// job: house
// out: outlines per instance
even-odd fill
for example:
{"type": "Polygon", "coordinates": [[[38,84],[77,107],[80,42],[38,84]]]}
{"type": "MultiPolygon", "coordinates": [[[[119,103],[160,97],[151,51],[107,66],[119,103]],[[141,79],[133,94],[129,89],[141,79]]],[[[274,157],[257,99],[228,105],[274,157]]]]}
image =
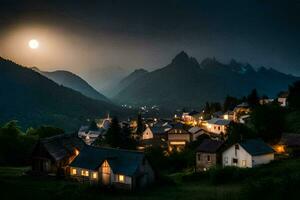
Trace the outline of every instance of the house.
{"type": "Polygon", "coordinates": [[[68,173],[70,178],[77,181],[84,183],[97,184],[104,186],[117,188],[121,189],[132,190],[140,188],[145,187],[155,181],[155,174],[153,169],[149,162],[145,156],[142,152],[119,149],[109,148],[100,148],[89,146],[85,146],[77,157],[70,164],[68,168],[68,173]]]}
{"type": "Polygon", "coordinates": [[[224,118],[222,119],[233,121],[234,119],[234,112],[232,111],[228,111],[224,113],[221,118],[224,118]]]}
{"type": "Polygon", "coordinates": [[[273,148],[277,154],[284,154],[290,156],[300,156],[300,134],[286,133],[284,133],[281,138],[278,144],[274,145],[273,148]]]}
{"type": "Polygon", "coordinates": [[[233,166],[245,168],[247,167],[250,168],[263,164],[266,164],[274,160],[274,150],[260,139],[250,139],[235,144],[228,147],[222,154],[222,160],[223,166],[233,166]]]}
{"type": "Polygon", "coordinates": [[[68,164],[78,155],[81,150],[85,145],[83,141],[74,134],[62,134],[64,135],[59,135],[43,139],[40,139],[34,148],[31,161],[32,163],[32,172],[40,174],[58,174],[63,175],[68,164]]]}
{"type": "Polygon", "coordinates": [[[189,132],[183,128],[183,124],[181,123],[175,123],[171,129],[167,131],[167,139],[169,147],[170,152],[171,151],[174,149],[178,150],[178,151],[185,147],[186,144],[191,141],[191,137],[189,132]]]}
{"type": "Polygon", "coordinates": [[[273,99],[266,98],[262,98],[259,100],[259,104],[262,105],[269,104],[273,102],[275,100],[273,99]]]}
{"type": "Polygon", "coordinates": [[[99,128],[96,130],[91,130],[89,126],[81,126],[78,132],[78,137],[82,139],[87,145],[91,145],[98,137],[103,136],[106,132],[107,130],[103,128],[99,128]]]}
{"type": "Polygon", "coordinates": [[[244,115],[248,115],[250,112],[251,111],[250,108],[249,104],[245,102],[244,102],[240,104],[235,107],[233,111],[234,115],[233,119],[235,122],[239,122],[239,118],[244,115]]]}
{"type": "Polygon", "coordinates": [[[221,118],[213,118],[203,123],[203,128],[210,133],[212,133],[218,135],[225,134],[227,133],[227,129],[231,121],[230,120],[226,120],[221,118]]]}
{"type": "Polygon", "coordinates": [[[187,131],[189,132],[191,136],[191,140],[194,141],[196,141],[199,136],[205,134],[207,134],[207,132],[203,129],[197,126],[195,126],[191,128],[187,131]]]}
{"type": "Polygon", "coordinates": [[[201,113],[197,111],[190,111],[192,112],[187,112],[182,114],[182,121],[188,124],[196,125],[202,120],[201,113]]]}
{"type": "Polygon", "coordinates": [[[197,147],[196,152],[196,170],[199,171],[205,171],[212,167],[222,163],[222,158],[221,149],[223,146],[224,142],[210,139],[206,139],[197,147]]]}
{"type": "Polygon", "coordinates": [[[147,126],[145,130],[142,135],[142,140],[157,139],[166,139],[166,132],[172,128],[171,124],[170,126],[167,122],[165,123],[157,123],[152,126],[147,126]]]}
{"type": "Polygon", "coordinates": [[[283,93],[279,94],[279,97],[278,95],[277,101],[281,107],[286,107],[288,104],[287,100],[289,93],[287,92],[281,92],[283,93]]]}

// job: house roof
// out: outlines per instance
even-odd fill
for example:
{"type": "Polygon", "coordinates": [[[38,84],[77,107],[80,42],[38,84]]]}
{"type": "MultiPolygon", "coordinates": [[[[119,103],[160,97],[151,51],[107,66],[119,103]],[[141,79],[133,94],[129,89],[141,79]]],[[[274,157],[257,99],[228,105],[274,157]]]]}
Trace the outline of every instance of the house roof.
{"type": "Polygon", "coordinates": [[[214,140],[210,139],[205,139],[197,148],[197,152],[203,152],[212,153],[216,153],[219,149],[220,151],[220,149],[224,143],[223,141],[214,140]]]}
{"type": "Polygon", "coordinates": [[[84,142],[74,134],[61,134],[63,135],[59,135],[47,138],[41,139],[40,142],[45,148],[52,157],[57,161],[62,159],[68,156],[74,152],[74,148],[81,149],[85,146],[84,142]]]}
{"type": "Polygon", "coordinates": [[[137,171],[138,168],[142,163],[145,157],[145,155],[141,152],[126,150],[122,149],[108,148],[100,148],[89,146],[85,146],[80,153],[69,166],[73,167],[77,167],[86,169],[95,170],[100,167],[103,162],[107,160],[112,170],[116,174],[121,174],[129,176],[133,176],[137,171]]]}
{"type": "Polygon", "coordinates": [[[242,103],[236,106],[236,108],[249,108],[249,104],[245,102],[242,103]]]}
{"type": "Polygon", "coordinates": [[[239,143],[247,152],[253,156],[256,156],[265,154],[274,153],[274,150],[268,145],[260,139],[249,139],[239,143]]]}
{"type": "Polygon", "coordinates": [[[206,122],[210,124],[223,125],[229,125],[231,121],[229,120],[222,119],[218,118],[213,118],[211,119],[206,122]]]}
{"type": "Polygon", "coordinates": [[[192,112],[188,113],[188,115],[192,116],[199,115],[201,113],[197,111],[190,111],[192,112]]]}
{"type": "Polygon", "coordinates": [[[194,134],[202,130],[204,130],[197,126],[195,126],[191,128],[187,131],[189,132],[193,134],[194,134]]]}

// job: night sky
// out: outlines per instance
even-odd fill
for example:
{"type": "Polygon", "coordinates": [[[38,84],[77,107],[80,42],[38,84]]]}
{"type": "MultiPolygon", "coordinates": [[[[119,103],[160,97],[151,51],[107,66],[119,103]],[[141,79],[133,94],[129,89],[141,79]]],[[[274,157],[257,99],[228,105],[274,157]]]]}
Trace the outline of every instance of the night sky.
{"type": "Polygon", "coordinates": [[[206,57],[215,57],[221,61],[227,62],[232,58],[242,62],[248,62],[257,67],[261,66],[272,67],[287,73],[300,75],[300,0],[197,0],[166,0],[148,1],[124,0],[96,1],[92,0],[84,1],[71,0],[67,1],[7,0],[0,0],[0,55],[25,65],[36,66],[46,70],[67,69],[84,76],[96,69],[111,67],[119,67],[129,70],[140,68],[153,69],[165,66],[179,51],[183,50],[200,61],[206,57]],[[40,50],[35,52],[30,51],[25,44],[31,37],[39,40],[41,44],[40,50]]]}

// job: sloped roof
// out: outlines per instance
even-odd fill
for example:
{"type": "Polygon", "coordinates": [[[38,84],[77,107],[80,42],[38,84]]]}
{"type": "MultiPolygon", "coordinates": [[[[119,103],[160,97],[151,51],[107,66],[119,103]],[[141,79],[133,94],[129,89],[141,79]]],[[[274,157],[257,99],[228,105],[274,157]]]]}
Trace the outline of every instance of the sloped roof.
{"type": "Polygon", "coordinates": [[[113,172],[119,174],[117,173],[123,174],[128,176],[132,176],[136,173],[138,168],[142,163],[145,157],[142,152],[133,151],[121,149],[107,148],[100,148],[89,146],[85,146],[80,153],[69,166],[73,167],[77,167],[87,169],[95,170],[100,167],[103,162],[107,160],[113,172]]]}
{"type": "Polygon", "coordinates": [[[197,126],[195,126],[191,128],[187,131],[189,132],[193,134],[194,134],[202,130],[204,130],[197,126]]]}
{"type": "Polygon", "coordinates": [[[192,116],[199,115],[201,113],[197,111],[191,111],[188,115],[192,116]]]}
{"type": "Polygon", "coordinates": [[[239,143],[247,152],[253,156],[261,155],[265,154],[274,153],[274,150],[268,145],[260,139],[249,139],[239,143]]]}
{"type": "Polygon", "coordinates": [[[229,120],[222,119],[218,118],[213,118],[211,119],[206,122],[210,124],[223,125],[229,125],[231,121],[229,120]]]}
{"type": "Polygon", "coordinates": [[[205,139],[197,148],[197,152],[203,152],[212,153],[216,153],[219,149],[220,151],[220,149],[224,143],[223,141],[214,140],[210,139],[205,139]]]}
{"type": "Polygon", "coordinates": [[[47,138],[41,139],[40,142],[45,148],[52,157],[57,161],[62,159],[68,156],[74,152],[74,148],[81,149],[85,146],[84,142],[74,134],[61,134],[63,135],[59,135],[47,138]]]}

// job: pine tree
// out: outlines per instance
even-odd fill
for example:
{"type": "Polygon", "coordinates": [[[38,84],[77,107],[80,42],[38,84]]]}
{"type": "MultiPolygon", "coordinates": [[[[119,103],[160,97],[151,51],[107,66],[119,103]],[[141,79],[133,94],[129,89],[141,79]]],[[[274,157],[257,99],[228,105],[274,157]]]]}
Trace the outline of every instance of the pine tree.
{"type": "Polygon", "coordinates": [[[142,118],[141,114],[139,112],[137,120],[137,129],[136,133],[141,136],[145,129],[145,128],[142,118]]]}
{"type": "Polygon", "coordinates": [[[120,127],[118,119],[115,116],[112,120],[111,124],[106,134],[105,142],[112,147],[121,147],[122,143],[121,127],[120,127]]]}

